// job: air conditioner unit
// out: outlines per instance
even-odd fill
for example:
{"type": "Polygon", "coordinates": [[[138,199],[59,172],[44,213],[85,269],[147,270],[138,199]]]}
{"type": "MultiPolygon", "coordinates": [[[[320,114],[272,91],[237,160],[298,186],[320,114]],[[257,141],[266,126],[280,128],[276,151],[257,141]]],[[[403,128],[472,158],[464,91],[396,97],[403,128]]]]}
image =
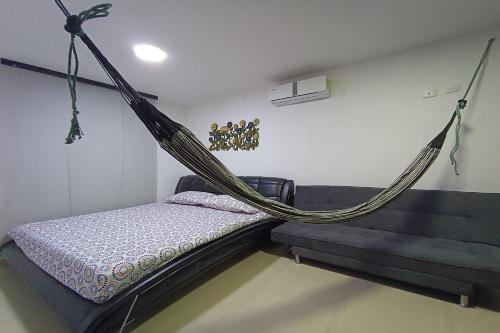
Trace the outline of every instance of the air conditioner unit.
{"type": "Polygon", "coordinates": [[[326,98],[330,96],[330,82],[325,75],[315,77],[288,83],[272,88],[269,95],[269,98],[272,104],[276,106],[281,106],[294,104],[326,98]]]}

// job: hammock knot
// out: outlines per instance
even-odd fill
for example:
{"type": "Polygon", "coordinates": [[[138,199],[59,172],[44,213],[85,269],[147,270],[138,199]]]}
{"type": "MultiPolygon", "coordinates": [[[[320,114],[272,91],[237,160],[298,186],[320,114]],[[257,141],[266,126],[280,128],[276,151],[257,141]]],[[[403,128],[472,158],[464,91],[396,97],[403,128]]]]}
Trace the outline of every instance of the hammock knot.
{"type": "Polygon", "coordinates": [[[66,21],[64,28],[65,30],[73,35],[77,35],[80,36],[84,33],[82,27],[83,22],[91,19],[103,17],[107,17],[109,14],[109,10],[112,5],[108,3],[97,5],[90,8],[81,12],[77,15],[68,15],[66,21]]]}
{"type": "Polygon", "coordinates": [[[467,100],[465,99],[461,99],[459,100],[458,101],[458,105],[460,109],[464,109],[465,108],[467,104],[467,100]]]}
{"type": "Polygon", "coordinates": [[[83,33],[83,31],[81,25],[83,23],[81,19],[78,15],[72,15],[67,17],[66,22],[64,29],[68,32],[72,34],[78,35],[82,33],[83,33]]]}
{"type": "Polygon", "coordinates": [[[64,5],[61,0],[55,0],[56,3],[66,17],[66,24],[64,25],[64,29],[71,34],[69,50],[68,54],[67,79],[71,98],[72,116],[70,128],[68,135],[66,139],[66,144],[72,144],[77,138],[80,139],[83,135],[78,119],[77,101],[76,84],[78,77],[79,61],[75,44],[75,40],[76,36],[83,38],[85,34],[82,28],[83,21],[84,22],[91,19],[105,17],[109,16],[109,9],[113,6],[109,3],[106,3],[94,6],[81,12],[77,15],[71,15],[67,8],[64,5]]]}

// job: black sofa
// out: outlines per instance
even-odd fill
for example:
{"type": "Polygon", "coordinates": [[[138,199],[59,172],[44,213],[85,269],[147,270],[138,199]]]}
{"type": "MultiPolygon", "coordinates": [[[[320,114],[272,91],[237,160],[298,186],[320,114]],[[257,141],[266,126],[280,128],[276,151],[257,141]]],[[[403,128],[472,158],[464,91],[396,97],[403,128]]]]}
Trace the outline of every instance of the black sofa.
{"type": "MultiPolygon", "coordinates": [[[[303,257],[418,285],[461,295],[461,306],[467,306],[476,289],[500,289],[500,194],[425,190],[410,190],[385,208],[371,215],[340,224],[309,224],[290,221],[272,230],[272,241],[290,245],[297,262],[303,257]]],[[[375,188],[331,186],[296,186],[295,207],[306,210],[329,210],[349,207],[358,204],[382,190],[375,188]]]]}

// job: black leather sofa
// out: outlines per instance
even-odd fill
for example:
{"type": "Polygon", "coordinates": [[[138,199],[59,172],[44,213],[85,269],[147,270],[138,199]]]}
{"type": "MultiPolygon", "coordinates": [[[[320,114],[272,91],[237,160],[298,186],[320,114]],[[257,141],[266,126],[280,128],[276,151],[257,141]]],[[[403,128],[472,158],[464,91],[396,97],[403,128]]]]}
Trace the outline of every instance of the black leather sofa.
{"type": "MultiPolygon", "coordinates": [[[[291,245],[297,261],[302,257],[316,260],[372,274],[461,295],[461,306],[467,306],[470,297],[474,295],[476,289],[500,288],[500,194],[422,190],[410,190],[385,208],[369,216],[340,224],[309,224],[290,221],[272,230],[272,241],[291,245]]],[[[354,206],[382,190],[376,188],[325,186],[296,186],[295,206],[305,210],[330,210],[354,206]]]]}

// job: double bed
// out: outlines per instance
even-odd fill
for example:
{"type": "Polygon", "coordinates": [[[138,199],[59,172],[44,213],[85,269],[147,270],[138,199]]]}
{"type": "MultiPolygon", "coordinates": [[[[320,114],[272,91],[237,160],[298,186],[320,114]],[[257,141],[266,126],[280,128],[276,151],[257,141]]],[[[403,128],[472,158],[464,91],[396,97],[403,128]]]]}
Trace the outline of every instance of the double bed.
{"type": "MultiPolygon", "coordinates": [[[[13,240],[3,246],[0,253],[22,276],[25,281],[36,291],[75,332],[104,332],[121,331],[135,326],[162,308],[174,292],[223,262],[268,241],[271,229],[281,223],[267,215],[219,193],[198,176],[185,176],[179,180],[173,197],[158,203],[25,225],[15,228],[10,234],[13,240]]],[[[241,177],[244,181],[266,197],[293,205],[293,181],[268,177],[241,177]]]]}

